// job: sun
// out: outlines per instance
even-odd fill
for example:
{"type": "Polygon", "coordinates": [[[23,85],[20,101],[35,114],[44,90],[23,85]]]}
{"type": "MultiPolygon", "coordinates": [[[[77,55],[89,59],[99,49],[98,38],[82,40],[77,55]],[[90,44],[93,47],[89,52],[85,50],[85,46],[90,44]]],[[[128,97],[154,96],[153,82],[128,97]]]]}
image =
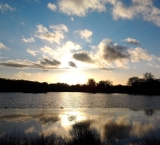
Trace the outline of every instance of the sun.
{"type": "Polygon", "coordinates": [[[76,71],[71,71],[73,72],[69,71],[71,72],[66,72],[60,75],[59,78],[59,82],[64,83],[66,83],[70,85],[81,84],[87,83],[86,82],[87,79],[84,73],[76,71]]]}

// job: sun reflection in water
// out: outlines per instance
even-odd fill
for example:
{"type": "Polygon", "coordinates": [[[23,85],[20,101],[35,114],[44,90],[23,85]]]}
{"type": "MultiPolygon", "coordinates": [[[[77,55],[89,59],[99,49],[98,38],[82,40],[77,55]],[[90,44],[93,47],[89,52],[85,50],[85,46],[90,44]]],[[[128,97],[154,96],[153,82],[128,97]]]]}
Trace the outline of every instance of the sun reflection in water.
{"type": "Polygon", "coordinates": [[[87,119],[84,115],[83,117],[83,114],[81,112],[77,111],[70,111],[66,112],[64,114],[60,114],[59,116],[61,119],[61,125],[64,127],[68,127],[74,124],[75,123],[83,121],[87,119]]]}

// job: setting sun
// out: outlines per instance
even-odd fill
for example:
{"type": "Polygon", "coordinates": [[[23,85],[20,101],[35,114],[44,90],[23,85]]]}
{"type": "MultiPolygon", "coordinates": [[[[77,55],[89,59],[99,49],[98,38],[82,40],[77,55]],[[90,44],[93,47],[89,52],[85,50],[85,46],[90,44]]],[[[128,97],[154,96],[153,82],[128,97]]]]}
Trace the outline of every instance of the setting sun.
{"type": "Polygon", "coordinates": [[[67,72],[62,75],[59,76],[59,78],[60,82],[70,84],[68,85],[77,84],[82,84],[86,83],[87,79],[84,73],[76,71],[70,72],[72,71],[68,72],[67,72]]]}

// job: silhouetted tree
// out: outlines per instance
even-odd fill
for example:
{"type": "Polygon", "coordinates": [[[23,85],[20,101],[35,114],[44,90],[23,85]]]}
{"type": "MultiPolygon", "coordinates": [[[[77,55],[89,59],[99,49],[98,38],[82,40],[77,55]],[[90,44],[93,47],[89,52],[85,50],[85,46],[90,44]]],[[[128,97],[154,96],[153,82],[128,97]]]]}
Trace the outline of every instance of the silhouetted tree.
{"type": "Polygon", "coordinates": [[[112,85],[112,81],[108,80],[104,81],[102,80],[98,82],[96,86],[97,86],[97,91],[103,93],[101,92],[106,92],[106,88],[108,91],[108,88],[109,90],[112,85]]]}
{"type": "Polygon", "coordinates": [[[95,87],[96,85],[96,83],[94,79],[93,78],[89,78],[91,79],[88,79],[87,85],[90,87],[95,87]]]}
{"type": "Polygon", "coordinates": [[[104,81],[102,80],[97,83],[95,81],[93,78],[88,79],[88,82],[85,84],[83,84],[69,85],[65,83],[49,84],[45,82],[41,83],[40,82],[36,82],[25,80],[13,80],[2,78],[0,78],[0,92],[18,92],[33,93],[37,93],[56,92],[88,92],[97,93],[95,92],[104,93],[122,93],[137,94],[156,95],[160,95],[160,79],[155,79],[153,75],[152,74],[147,72],[148,73],[144,73],[144,77],[142,78],[136,77],[132,77],[128,79],[127,86],[123,85],[112,85],[112,81],[108,80],[104,81]]]}
{"type": "Polygon", "coordinates": [[[139,81],[139,77],[131,77],[130,79],[129,77],[127,84],[128,86],[132,86],[136,85],[139,81]]]}
{"type": "Polygon", "coordinates": [[[145,81],[149,81],[154,80],[154,75],[153,75],[150,73],[147,72],[143,74],[143,76],[145,80],[145,81]]]}
{"type": "Polygon", "coordinates": [[[93,78],[89,78],[91,79],[88,79],[87,85],[88,87],[88,91],[91,92],[95,93],[96,91],[96,83],[94,79],[93,78]]]}

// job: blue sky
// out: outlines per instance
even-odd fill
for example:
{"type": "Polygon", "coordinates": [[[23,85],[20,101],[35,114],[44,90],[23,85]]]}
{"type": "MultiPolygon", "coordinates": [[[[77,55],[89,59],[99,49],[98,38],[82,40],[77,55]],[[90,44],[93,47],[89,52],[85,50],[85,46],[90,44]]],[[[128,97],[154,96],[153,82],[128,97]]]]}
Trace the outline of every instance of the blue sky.
{"type": "Polygon", "coordinates": [[[157,0],[101,0],[52,0],[48,1],[36,0],[18,0],[14,1],[8,0],[1,0],[0,5],[0,78],[21,79],[52,83],[63,82],[71,84],[82,83],[86,83],[88,78],[94,78],[97,82],[101,80],[111,80],[115,84],[126,84],[129,77],[135,76],[142,77],[145,72],[151,72],[156,78],[160,78],[160,2],[157,0]]]}

